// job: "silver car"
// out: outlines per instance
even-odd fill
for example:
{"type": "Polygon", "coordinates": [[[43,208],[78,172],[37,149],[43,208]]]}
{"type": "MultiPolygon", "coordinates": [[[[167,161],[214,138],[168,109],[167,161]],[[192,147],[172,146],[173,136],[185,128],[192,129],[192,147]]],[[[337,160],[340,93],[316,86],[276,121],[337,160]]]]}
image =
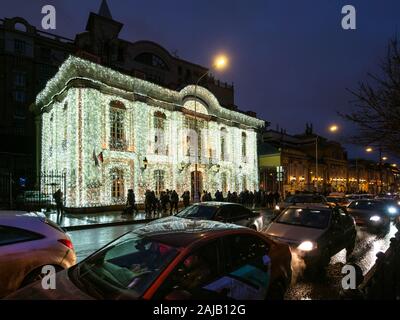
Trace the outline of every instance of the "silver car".
{"type": "Polygon", "coordinates": [[[48,265],[53,266],[56,271],[68,268],[76,263],[76,257],[71,240],[67,234],[57,225],[49,220],[34,213],[6,211],[0,211],[0,298],[5,296],[26,285],[42,278],[42,267],[48,265]]]}

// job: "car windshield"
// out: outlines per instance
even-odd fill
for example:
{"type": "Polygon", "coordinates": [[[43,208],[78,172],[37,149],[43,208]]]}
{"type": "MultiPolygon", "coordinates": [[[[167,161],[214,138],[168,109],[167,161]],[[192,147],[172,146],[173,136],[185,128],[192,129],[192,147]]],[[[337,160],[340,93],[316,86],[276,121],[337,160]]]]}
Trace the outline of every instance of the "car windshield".
{"type": "Polygon", "coordinates": [[[324,203],[325,201],[325,199],[323,197],[314,195],[296,195],[294,196],[290,196],[284,201],[287,203],[324,203]]]}
{"type": "Polygon", "coordinates": [[[130,232],[110,244],[86,260],[79,264],[75,270],[74,277],[77,281],[77,285],[90,294],[103,299],[114,299],[139,298],[178,254],[178,249],[151,239],[151,237],[145,236],[134,232],[130,232]]]}
{"type": "Polygon", "coordinates": [[[349,206],[350,209],[370,210],[383,210],[385,205],[383,202],[377,201],[353,201],[349,206]]]}
{"type": "Polygon", "coordinates": [[[218,208],[218,207],[213,206],[201,205],[193,205],[186,208],[179,212],[176,216],[178,217],[192,219],[202,219],[209,220],[213,218],[218,208]]]}
{"type": "Polygon", "coordinates": [[[346,198],[334,197],[328,197],[326,198],[328,202],[338,203],[339,202],[346,202],[347,200],[346,198]]]}
{"type": "Polygon", "coordinates": [[[328,226],[331,214],[330,210],[309,209],[293,208],[289,208],[282,213],[276,220],[275,222],[280,223],[299,226],[307,227],[311,228],[324,229],[328,226]]]}

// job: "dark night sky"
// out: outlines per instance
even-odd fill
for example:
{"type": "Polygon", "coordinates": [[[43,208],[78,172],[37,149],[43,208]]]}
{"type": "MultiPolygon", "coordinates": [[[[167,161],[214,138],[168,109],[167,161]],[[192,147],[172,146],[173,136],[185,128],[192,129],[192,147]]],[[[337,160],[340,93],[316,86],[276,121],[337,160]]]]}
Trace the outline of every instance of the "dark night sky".
{"type": "MultiPolygon", "coordinates": [[[[355,88],[359,80],[365,80],[367,71],[379,72],[378,64],[385,54],[388,40],[397,33],[399,24],[400,0],[349,0],[343,1],[321,0],[220,0],[216,1],[206,0],[107,0],[114,19],[125,24],[120,36],[130,42],[145,39],[158,42],[171,52],[177,50],[180,57],[209,67],[211,58],[217,53],[226,51],[231,61],[230,69],[216,76],[223,80],[235,83],[236,104],[243,110],[255,110],[261,118],[271,122],[274,129],[278,123],[290,133],[298,133],[304,130],[306,121],[313,123],[319,134],[328,135],[326,127],[332,123],[339,123],[342,127],[339,139],[353,130],[352,125],[340,119],[336,112],[349,110],[351,97],[345,88],[355,88]],[[344,31],[341,27],[341,7],[347,4],[355,5],[357,12],[357,30],[344,31]]],[[[84,1],[80,0],[58,1],[45,0],[41,1],[7,0],[0,3],[0,17],[22,16],[39,28],[42,17],[41,7],[46,4],[53,4],[57,10],[57,29],[53,33],[73,38],[76,33],[84,30],[89,12],[98,10],[101,0],[84,1]]],[[[346,146],[350,156],[365,156],[360,147],[346,146]]]]}

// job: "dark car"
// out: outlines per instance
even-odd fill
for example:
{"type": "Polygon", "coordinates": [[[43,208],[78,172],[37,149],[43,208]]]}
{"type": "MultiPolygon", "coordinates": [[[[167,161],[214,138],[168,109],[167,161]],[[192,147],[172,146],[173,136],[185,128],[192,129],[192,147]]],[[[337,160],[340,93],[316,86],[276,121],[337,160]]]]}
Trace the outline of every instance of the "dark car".
{"type": "Polygon", "coordinates": [[[386,206],[386,211],[392,221],[393,218],[393,220],[398,216],[400,215],[400,202],[398,199],[385,197],[386,198],[380,197],[375,199],[378,200],[384,203],[387,207],[386,206]]]}
{"type": "Polygon", "coordinates": [[[327,202],[326,198],[322,195],[316,194],[301,193],[297,194],[288,196],[285,200],[279,203],[275,206],[275,214],[282,212],[282,211],[290,206],[298,204],[313,204],[317,203],[322,204],[326,204],[327,202]]]}
{"type": "Polygon", "coordinates": [[[379,200],[361,199],[363,200],[355,200],[351,202],[347,209],[349,213],[353,216],[357,224],[362,226],[366,226],[369,230],[374,231],[379,231],[384,230],[389,228],[390,224],[389,208],[388,204],[383,201],[379,200]]]}
{"type": "Polygon", "coordinates": [[[286,244],[276,242],[253,230],[235,225],[203,220],[192,220],[174,217],[170,217],[161,221],[152,222],[127,233],[90,256],[72,268],[57,274],[55,290],[44,290],[40,283],[35,283],[11,295],[8,299],[155,299],[175,300],[196,299],[262,299],[270,297],[282,297],[291,280],[291,256],[289,248],[286,244]]]}
{"type": "Polygon", "coordinates": [[[184,209],[175,215],[178,217],[189,219],[196,219],[211,220],[235,224],[251,228],[257,231],[261,231],[264,224],[263,215],[258,212],[254,212],[250,210],[242,205],[234,203],[218,202],[203,202],[194,204],[184,209]]]}
{"type": "Polygon", "coordinates": [[[307,268],[316,270],[320,270],[330,262],[331,257],[343,249],[346,249],[348,256],[353,251],[357,234],[354,219],[346,212],[344,208],[325,205],[296,205],[288,208],[278,215],[268,227],[266,231],[267,236],[286,243],[290,245],[292,250],[301,256],[305,261],[307,268]]]}

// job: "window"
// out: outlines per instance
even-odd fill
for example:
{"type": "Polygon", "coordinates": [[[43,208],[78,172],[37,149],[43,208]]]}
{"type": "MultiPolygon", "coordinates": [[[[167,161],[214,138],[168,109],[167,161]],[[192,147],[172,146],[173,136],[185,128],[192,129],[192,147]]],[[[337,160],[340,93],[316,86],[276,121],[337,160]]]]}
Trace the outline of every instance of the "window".
{"type": "Polygon", "coordinates": [[[125,197],[124,196],[124,182],[123,171],[120,169],[114,169],[111,173],[112,187],[111,192],[112,198],[114,202],[119,202],[124,201],[125,197]]]}
{"type": "Polygon", "coordinates": [[[20,90],[16,90],[15,92],[14,90],[14,98],[15,102],[22,104],[25,103],[26,100],[25,91],[20,90]]]}
{"type": "Polygon", "coordinates": [[[199,119],[195,120],[194,118],[190,117],[185,117],[184,127],[188,130],[188,134],[186,138],[187,146],[187,155],[200,157],[199,156],[201,155],[202,145],[201,129],[205,128],[205,122],[199,119]],[[196,150],[197,147],[197,155],[193,152],[192,151],[192,150],[196,150]],[[196,141],[196,136],[197,138],[197,144],[196,141]]]}
{"type": "Polygon", "coordinates": [[[122,103],[118,108],[115,102],[110,109],[110,148],[117,150],[126,150],[126,145],[124,129],[125,111],[124,107],[122,103]]]}
{"type": "Polygon", "coordinates": [[[220,133],[221,137],[220,136],[221,157],[220,157],[222,161],[225,161],[226,159],[226,144],[227,132],[225,128],[222,128],[220,133]]]}
{"type": "Polygon", "coordinates": [[[222,188],[222,192],[225,193],[228,191],[227,188],[228,190],[227,185],[227,176],[226,172],[222,172],[224,173],[221,173],[222,188]]]}
{"type": "Polygon", "coordinates": [[[246,157],[247,151],[246,153],[247,147],[247,138],[246,133],[243,132],[242,135],[241,145],[242,147],[242,156],[243,162],[246,162],[246,157]]]}
{"type": "Polygon", "coordinates": [[[165,70],[169,70],[169,69],[167,65],[162,58],[154,54],[150,53],[142,53],[135,57],[135,61],[151,66],[157,68],[165,70]]]}
{"type": "Polygon", "coordinates": [[[14,52],[17,54],[21,55],[25,55],[26,53],[26,42],[18,39],[15,39],[14,42],[14,52]]]}
{"type": "Polygon", "coordinates": [[[207,244],[188,255],[176,268],[167,279],[161,287],[155,299],[161,299],[166,298],[175,291],[181,292],[189,296],[194,299],[198,298],[199,299],[207,297],[209,298],[215,290],[211,289],[207,289],[207,286],[212,284],[213,281],[217,280],[220,271],[219,262],[219,248],[218,241],[214,241],[214,242],[207,244]]]}
{"type": "Polygon", "coordinates": [[[16,71],[14,74],[14,86],[17,87],[25,87],[26,85],[26,73],[24,72],[16,71]]]}
{"type": "Polygon", "coordinates": [[[51,58],[51,50],[50,48],[42,47],[40,49],[40,57],[41,59],[47,61],[48,63],[51,58]]]}
{"type": "Polygon", "coordinates": [[[155,112],[154,117],[154,122],[155,136],[154,140],[155,144],[154,153],[157,154],[166,154],[165,150],[166,151],[164,143],[165,143],[165,121],[166,117],[164,113],[160,112],[155,112]]]}
{"type": "Polygon", "coordinates": [[[154,172],[155,190],[156,194],[159,195],[165,188],[165,171],[163,170],[155,170],[154,172]]]}
{"type": "Polygon", "coordinates": [[[17,228],[5,226],[0,226],[0,246],[5,245],[9,245],[21,242],[36,240],[44,237],[40,235],[26,230],[17,228]]]}

